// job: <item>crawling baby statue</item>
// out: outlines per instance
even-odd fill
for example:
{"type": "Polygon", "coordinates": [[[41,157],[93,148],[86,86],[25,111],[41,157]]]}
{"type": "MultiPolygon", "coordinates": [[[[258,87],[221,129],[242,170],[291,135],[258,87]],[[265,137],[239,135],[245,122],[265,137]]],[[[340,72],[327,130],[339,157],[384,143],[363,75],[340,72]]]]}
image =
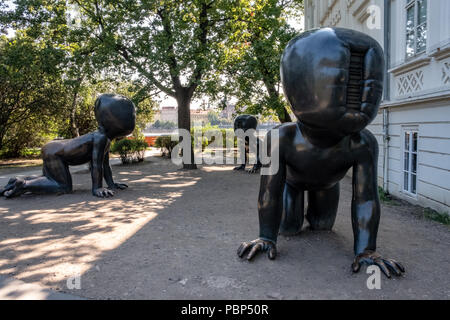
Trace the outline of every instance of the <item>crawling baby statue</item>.
{"type": "Polygon", "coordinates": [[[125,189],[128,185],[114,182],[109,161],[109,152],[111,140],[117,138],[123,137],[131,133],[135,127],[135,106],[130,100],[120,95],[108,94],[102,94],[95,102],[95,116],[99,126],[98,130],[73,139],[51,141],[42,148],[43,166],[43,177],[12,178],[4,188],[0,190],[0,194],[8,198],[15,197],[27,192],[39,194],[48,193],[67,193],[72,191],[72,179],[69,169],[69,165],[79,165],[90,162],[91,166],[92,188],[92,195],[99,197],[108,197],[114,194],[113,189],[125,189]],[[108,188],[102,187],[103,177],[107,184],[108,188]]]}
{"type": "MultiPolygon", "coordinates": [[[[353,171],[352,179],[353,193],[351,211],[355,258],[352,265],[353,271],[357,272],[363,264],[376,264],[389,277],[393,274],[399,276],[405,271],[401,263],[384,257],[375,251],[380,217],[380,207],[377,186],[378,145],[374,135],[365,128],[376,116],[382,94],[384,59],[382,48],[374,39],[363,33],[341,28],[324,28],[307,31],[291,40],[285,49],[281,59],[281,76],[284,92],[298,121],[294,123],[285,123],[271,130],[278,130],[279,140],[271,142],[271,148],[279,152],[279,170],[274,174],[261,176],[258,205],[260,234],[258,239],[242,243],[237,253],[241,258],[247,253],[247,259],[251,259],[259,252],[267,252],[270,259],[274,259],[277,254],[276,243],[278,234],[293,235],[301,231],[305,216],[312,230],[329,230],[334,226],[339,200],[339,182],[351,167],[353,171]],[[306,191],[308,199],[308,207],[304,215],[304,201],[306,191]]],[[[270,142],[271,131],[266,138],[270,142]]]]}

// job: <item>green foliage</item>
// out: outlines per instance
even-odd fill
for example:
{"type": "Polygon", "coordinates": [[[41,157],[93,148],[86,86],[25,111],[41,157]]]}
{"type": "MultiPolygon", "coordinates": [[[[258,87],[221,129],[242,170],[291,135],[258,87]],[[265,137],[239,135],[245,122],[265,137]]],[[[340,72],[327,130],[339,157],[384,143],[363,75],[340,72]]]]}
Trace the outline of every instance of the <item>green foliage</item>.
{"type": "Polygon", "coordinates": [[[39,148],[26,148],[22,150],[20,156],[24,158],[35,159],[40,158],[41,156],[41,149],[39,148]]]}
{"type": "Polygon", "coordinates": [[[171,158],[172,151],[174,147],[178,144],[178,141],[173,141],[170,136],[159,136],[155,141],[154,147],[161,148],[161,149],[163,156],[168,156],[166,157],[171,158]]]}
{"type": "Polygon", "coordinates": [[[391,195],[382,188],[383,187],[378,186],[378,191],[379,199],[383,202],[391,202],[392,200],[392,199],[391,195]]]}
{"type": "Polygon", "coordinates": [[[116,141],[112,144],[110,149],[113,154],[119,154],[122,164],[125,164],[137,162],[142,162],[144,159],[145,151],[148,146],[145,140],[131,139],[125,138],[120,140],[116,141]]]}
{"type": "Polygon", "coordinates": [[[232,26],[233,32],[227,51],[228,58],[224,63],[224,70],[228,77],[227,88],[230,94],[235,95],[238,99],[236,106],[237,111],[245,109],[245,113],[258,114],[265,116],[277,116],[283,122],[291,120],[289,114],[290,109],[280,90],[280,79],[279,64],[282,52],[290,39],[299,31],[289,24],[289,19],[294,20],[299,19],[304,2],[300,0],[289,1],[269,0],[256,0],[248,3],[248,7],[243,12],[240,20],[232,26]]]}

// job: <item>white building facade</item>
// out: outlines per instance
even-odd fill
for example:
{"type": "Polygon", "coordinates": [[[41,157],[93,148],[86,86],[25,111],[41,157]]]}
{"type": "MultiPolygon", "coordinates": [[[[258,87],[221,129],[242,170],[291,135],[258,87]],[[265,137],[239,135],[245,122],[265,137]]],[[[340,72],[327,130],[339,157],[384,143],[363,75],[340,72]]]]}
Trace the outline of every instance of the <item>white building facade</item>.
{"type": "Polygon", "coordinates": [[[375,38],[385,50],[386,68],[384,97],[378,115],[368,128],[376,137],[379,143],[378,182],[388,192],[407,201],[442,212],[450,213],[450,0],[305,0],[305,29],[330,26],[349,28],[364,32],[375,38]]]}

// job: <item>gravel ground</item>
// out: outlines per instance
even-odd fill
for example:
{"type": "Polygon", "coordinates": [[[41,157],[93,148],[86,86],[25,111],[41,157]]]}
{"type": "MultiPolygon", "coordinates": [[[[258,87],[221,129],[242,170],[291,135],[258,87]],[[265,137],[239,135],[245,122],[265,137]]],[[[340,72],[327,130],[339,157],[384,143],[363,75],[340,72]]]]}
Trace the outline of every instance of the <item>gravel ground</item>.
{"type": "MultiPolygon", "coordinates": [[[[332,232],[313,232],[306,229],[298,236],[288,238],[280,237],[278,243],[279,257],[271,262],[263,254],[250,263],[237,258],[236,251],[241,241],[255,239],[258,233],[257,198],[260,176],[232,171],[232,166],[200,166],[200,170],[188,171],[180,170],[168,160],[152,156],[148,162],[127,166],[113,165],[116,182],[126,182],[131,187],[108,199],[93,198],[90,192],[90,176],[86,170],[73,174],[74,193],[65,195],[27,195],[14,199],[0,198],[0,274],[9,277],[80,297],[98,299],[450,299],[450,257],[449,253],[450,237],[449,227],[417,217],[418,208],[404,203],[383,204],[378,240],[378,251],[384,255],[401,261],[407,268],[404,277],[389,279],[381,277],[381,290],[368,290],[366,284],[368,276],[364,268],[356,275],[350,271],[353,241],[350,216],[351,182],[349,178],[342,180],[340,210],[332,232]],[[78,277],[81,288],[69,290],[67,283],[77,284],[73,277],[78,277]]],[[[5,184],[8,176],[2,171],[0,183],[5,184]]]]}

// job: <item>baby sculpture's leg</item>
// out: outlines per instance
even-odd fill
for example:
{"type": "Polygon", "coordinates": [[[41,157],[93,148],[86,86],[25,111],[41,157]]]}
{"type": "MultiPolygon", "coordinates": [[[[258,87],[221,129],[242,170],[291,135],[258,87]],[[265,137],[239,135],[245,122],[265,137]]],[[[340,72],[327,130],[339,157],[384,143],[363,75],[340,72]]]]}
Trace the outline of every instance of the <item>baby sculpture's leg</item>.
{"type": "Polygon", "coordinates": [[[332,187],[328,189],[316,191],[308,191],[308,206],[306,218],[308,221],[312,230],[331,230],[334,224],[336,217],[338,207],[339,197],[339,182],[332,187]]]}
{"type": "Polygon", "coordinates": [[[27,192],[30,192],[38,194],[49,193],[66,193],[72,191],[72,181],[68,166],[57,156],[49,156],[44,158],[43,172],[43,176],[34,178],[30,177],[24,179],[18,178],[11,179],[10,181],[12,185],[8,184],[5,188],[4,196],[8,198],[15,197],[27,192]]]}
{"type": "Polygon", "coordinates": [[[304,191],[295,188],[286,183],[285,186],[283,196],[283,210],[281,223],[280,228],[280,234],[286,236],[298,234],[301,230],[303,224],[304,218],[304,191]]]}

